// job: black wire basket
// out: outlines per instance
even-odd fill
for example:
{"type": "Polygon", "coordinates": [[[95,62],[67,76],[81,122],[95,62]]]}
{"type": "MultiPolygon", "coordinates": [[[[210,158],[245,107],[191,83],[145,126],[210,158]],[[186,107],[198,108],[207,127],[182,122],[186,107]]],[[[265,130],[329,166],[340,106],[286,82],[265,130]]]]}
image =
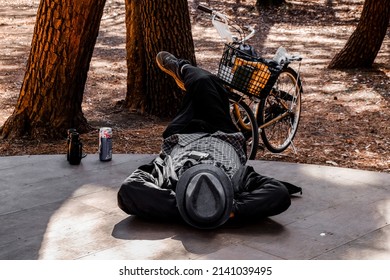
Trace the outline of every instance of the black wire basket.
{"type": "Polygon", "coordinates": [[[240,49],[238,45],[225,44],[225,46],[218,70],[217,76],[226,84],[230,87],[250,96],[262,97],[267,95],[272,88],[282,68],[274,61],[269,61],[260,57],[254,56],[240,49]]]}

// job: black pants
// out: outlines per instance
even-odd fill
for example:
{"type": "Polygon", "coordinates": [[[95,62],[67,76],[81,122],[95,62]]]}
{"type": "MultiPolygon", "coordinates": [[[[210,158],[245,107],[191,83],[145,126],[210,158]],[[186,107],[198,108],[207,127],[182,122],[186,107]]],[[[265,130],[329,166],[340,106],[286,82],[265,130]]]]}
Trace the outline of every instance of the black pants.
{"type": "Polygon", "coordinates": [[[183,101],[182,106],[177,115],[167,127],[162,136],[166,138],[174,134],[183,133],[205,132],[212,133],[218,130],[228,133],[239,131],[233,123],[229,113],[229,100],[227,92],[218,78],[207,71],[191,65],[186,65],[183,70],[183,80],[185,85],[186,91],[183,101]]]}

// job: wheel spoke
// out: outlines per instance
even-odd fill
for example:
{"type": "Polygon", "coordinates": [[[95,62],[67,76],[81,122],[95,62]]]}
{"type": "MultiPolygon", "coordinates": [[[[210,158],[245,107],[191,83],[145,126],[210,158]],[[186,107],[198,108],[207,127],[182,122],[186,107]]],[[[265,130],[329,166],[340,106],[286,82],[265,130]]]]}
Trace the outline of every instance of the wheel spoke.
{"type": "Polygon", "coordinates": [[[261,105],[257,112],[257,117],[260,127],[262,127],[261,136],[265,146],[272,152],[282,152],[290,145],[296,133],[300,115],[301,97],[302,90],[300,81],[297,80],[297,74],[292,69],[288,68],[283,70],[270,94],[265,99],[261,101],[261,105]]]}
{"type": "Polygon", "coordinates": [[[243,134],[246,140],[246,147],[247,155],[248,159],[254,159],[256,155],[257,151],[258,143],[259,139],[257,123],[253,113],[250,108],[244,100],[237,97],[232,97],[230,101],[231,102],[230,111],[231,117],[233,122],[236,126],[243,134]]]}

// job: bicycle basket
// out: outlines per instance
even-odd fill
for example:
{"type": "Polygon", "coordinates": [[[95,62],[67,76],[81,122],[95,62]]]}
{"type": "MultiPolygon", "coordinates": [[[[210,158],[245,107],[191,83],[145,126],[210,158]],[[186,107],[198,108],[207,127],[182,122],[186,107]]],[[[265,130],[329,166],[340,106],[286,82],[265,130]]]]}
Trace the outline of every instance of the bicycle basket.
{"type": "Polygon", "coordinates": [[[279,66],[274,62],[265,60],[260,57],[254,57],[242,51],[235,46],[227,44],[225,46],[218,70],[217,76],[225,83],[229,86],[245,94],[261,97],[261,95],[269,92],[276,80],[281,70],[279,66]]]}

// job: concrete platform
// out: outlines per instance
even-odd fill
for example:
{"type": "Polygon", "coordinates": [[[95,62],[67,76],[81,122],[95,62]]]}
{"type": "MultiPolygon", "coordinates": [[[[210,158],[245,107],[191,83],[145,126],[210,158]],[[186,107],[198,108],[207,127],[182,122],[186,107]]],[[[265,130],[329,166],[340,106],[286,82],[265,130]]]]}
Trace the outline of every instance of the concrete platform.
{"type": "Polygon", "coordinates": [[[0,157],[0,259],[6,260],[25,259],[110,259],[114,260],[129,259],[143,260],[148,259],[265,259],[269,260],[286,259],[308,260],[313,259],[390,259],[390,174],[321,166],[259,161],[250,162],[258,172],[303,186],[304,195],[295,197],[290,208],[285,213],[268,219],[257,221],[239,228],[222,228],[211,231],[196,230],[184,224],[151,222],[127,215],[116,206],[116,195],[121,183],[136,167],[153,159],[154,155],[114,155],[112,162],[100,162],[97,155],[88,155],[79,166],[70,166],[63,155],[45,155],[39,156],[0,157]]]}

